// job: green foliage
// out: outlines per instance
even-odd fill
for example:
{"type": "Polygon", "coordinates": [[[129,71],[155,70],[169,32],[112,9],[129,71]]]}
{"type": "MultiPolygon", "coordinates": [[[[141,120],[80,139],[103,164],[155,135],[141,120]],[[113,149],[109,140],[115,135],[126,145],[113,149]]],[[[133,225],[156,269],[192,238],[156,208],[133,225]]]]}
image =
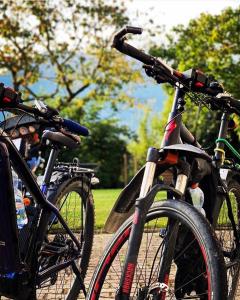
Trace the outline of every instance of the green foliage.
{"type": "Polygon", "coordinates": [[[73,153],[68,152],[63,155],[65,160],[70,161],[74,156],[78,156],[82,162],[98,163],[99,167],[98,175],[101,179],[101,186],[114,187],[120,184],[122,164],[122,157],[126,150],[126,143],[127,129],[118,126],[116,120],[100,120],[98,116],[100,111],[106,104],[116,110],[118,103],[123,102],[132,105],[132,99],[123,87],[130,82],[137,82],[141,80],[139,73],[134,70],[131,62],[127,61],[125,57],[110,47],[114,33],[127,23],[126,8],[124,1],[92,0],[67,0],[45,1],[19,0],[12,1],[4,0],[0,2],[0,73],[11,74],[14,89],[24,91],[24,98],[42,98],[51,106],[58,108],[65,117],[71,118],[91,128],[92,135],[88,138],[83,140],[82,147],[73,153]],[[47,85],[40,89],[39,85],[47,85]]]}
{"type": "Polygon", "coordinates": [[[155,147],[160,148],[161,138],[163,133],[163,129],[161,118],[162,114],[153,113],[146,109],[143,112],[143,116],[139,124],[137,135],[134,140],[129,143],[127,148],[129,152],[137,164],[136,168],[138,169],[145,163],[148,147],[155,147]]]}
{"type": "MultiPolygon", "coordinates": [[[[218,15],[203,14],[198,18],[190,21],[186,27],[180,25],[174,28],[166,37],[166,43],[163,45],[156,45],[151,50],[152,54],[166,59],[173,67],[182,71],[195,67],[207,73],[212,75],[218,80],[222,82],[226,90],[233,94],[236,98],[240,99],[240,90],[239,86],[240,78],[240,6],[236,9],[228,8],[218,15]]],[[[198,115],[196,106],[188,102],[187,108],[188,112],[184,116],[184,120],[189,128],[194,129],[201,143],[209,144],[213,142],[213,136],[216,137],[216,133],[218,129],[219,122],[215,121],[218,114],[204,110],[198,115]]]]}
{"type": "Polygon", "coordinates": [[[81,146],[76,150],[63,153],[61,159],[71,161],[73,157],[78,157],[82,163],[96,163],[98,167],[97,176],[100,180],[98,187],[108,187],[115,188],[123,185],[121,180],[123,160],[123,154],[127,152],[126,140],[129,136],[128,129],[124,127],[120,127],[115,119],[101,120],[96,117],[91,120],[85,120],[84,123],[90,130],[91,134],[88,138],[83,138],[81,146]]]}
{"type": "MultiPolygon", "coordinates": [[[[97,190],[93,190],[93,194],[95,209],[95,228],[98,229],[103,229],[105,223],[109,214],[117,199],[121,191],[121,189],[95,189],[97,190]]],[[[166,199],[166,193],[162,191],[158,193],[158,200],[162,201],[160,200],[166,199]]]]}
{"type": "Polygon", "coordinates": [[[2,0],[0,4],[0,36],[1,40],[0,51],[0,72],[7,72],[11,74],[15,89],[25,89],[25,97],[39,97],[50,100],[59,109],[66,107],[74,101],[79,108],[79,113],[84,114],[84,105],[90,101],[103,103],[108,100],[114,108],[119,101],[129,102],[129,97],[118,92],[130,81],[139,81],[140,75],[132,70],[132,66],[124,57],[110,48],[113,33],[123,26],[128,21],[124,2],[120,0],[111,2],[103,0],[82,0],[32,1],[18,0],[14,1],[2,0]],[[52,89],[37,91],[32,84],[39,82],[40,78],[52,83],[52,89]]]}

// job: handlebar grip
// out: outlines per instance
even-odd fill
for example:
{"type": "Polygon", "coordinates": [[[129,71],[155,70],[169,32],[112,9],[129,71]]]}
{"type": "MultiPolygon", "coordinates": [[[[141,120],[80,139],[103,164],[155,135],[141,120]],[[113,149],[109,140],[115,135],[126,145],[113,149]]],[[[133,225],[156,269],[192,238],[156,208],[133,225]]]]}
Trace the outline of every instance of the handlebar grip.
{"type": "Polygon", "coordinates": [[[89,130],[85,127],[74,121],[67,119],[63,119],[63,126],[67,128],[67,129],[73,133],[84,136],[88,136],[89,134],[89,130]]]}
{"type": "Polygon", "coordinates": [[[143,29],[139,27],[127,26],[126,27],[126,33],[138,34],[142,34],[143,29]]]}
{"type": "Polygon", "coordinates": [[[123,37],[128,33],[137,34],[141,34],[143,30],[139,27],[127,26],[122,29],[114,36],[113,44],[114,48],[118,43],[123,42],[123,37]]]}
{"type": "Polygon", "coordinates": [[[124,36],[128,33],[137,34],[141,34],[142,32],[142,28],[138,27],[127,26],[124,28],[115,35],[113,42],[112,47],[116,48],[119,51],[136,59],[147,65],[153,65],[155,61],[155,59],[153,56],[149,55],[125,42],[124,40],[124,36]]]}
{"type": "Polygon", "coordinates": [[[121,52],[138,60],[147,65],[154,65],[155,59],[153,56],[147,54],[140,50],[139,50],[136,48],[127,43],[124,42],[124,43],[119,44],[114,47],[121,52]]]}

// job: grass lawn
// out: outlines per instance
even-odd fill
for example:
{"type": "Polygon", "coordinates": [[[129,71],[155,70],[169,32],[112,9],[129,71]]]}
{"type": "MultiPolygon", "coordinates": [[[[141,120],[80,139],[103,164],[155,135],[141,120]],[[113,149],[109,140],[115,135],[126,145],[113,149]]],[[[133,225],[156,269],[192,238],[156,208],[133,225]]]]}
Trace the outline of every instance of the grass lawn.
{"type": "MultiPolygon", "coordinates": [[[[103,228],[107,218],[117,199],[122,189],[95,189],[97,190],[92,190],[94,199],[95,213],[95,229],[98,230],[103,228]]],[[[81,224],[80,202],[79,194],[73,192],[62,198],[62,203],[60,209],[63,216],[67,222],[69,226],[73,229],[80,228],[81,224]]],[[[159,192],[156,199],[166,199],[165,192],[159,192]]],[[[52,226],[52,228],[57,230],[62,226],[58,223],[52,226]]]]}
{"type": "Polygon", "coordinates": [[[97,190],[93,190],[93,194],[95,206],[95,228],[98,229],[102,228],[104,225],[108,215],[110,212],[113,206],[121,191],[121,189],[95,189],[97,190]]]}
{"type": "MultiPolygon", "coordinates": [[[[93,194],[95,205],[95,228],[98,229],[102,228],[104,225],[109,213],[114,205],[116,200],[118,197],[121,191],[121,189],[95,189],[97,190],[93,190],[93,194]]],[[[160,192],[158,198],[164,198],[165,192],[160,192]]]]}
{"type": "MultiPolygon", "coordinates": [[[[99,230],[103,228],[107,218],[117,199],[122,189],[97,189],[93,190],[93,194],[95,206],[95,229],[99,230]]],[[[79,208],[79,195],[74,192],[70,194],[69,202],[68,200],[61,209],[63,216],[67,217],[68,224],[74,228],[78,228],[81,223],[81,216],[79,208]]],[[[225,202],[221,210],[218,222],[218,224],[225,225],[230,225],[229,219],[227,215],[227,206],[225,202]]],[[[234,195],[230,193],[230,198],[234,217],[236,222],[238,218],[236,201],[234,195]]],[[[166,198],[166,192],[161,191],[156,195],[155,202],[166,198]]],[[[166,226],[164,219],[165,218],[161,218],[161,223],[154,225],[158,227],[166,226]]],[[[59,223],[53,226],[59,229],[59,223]]],[[[149,226],[153,226],[150,223],[149,226]]]]}

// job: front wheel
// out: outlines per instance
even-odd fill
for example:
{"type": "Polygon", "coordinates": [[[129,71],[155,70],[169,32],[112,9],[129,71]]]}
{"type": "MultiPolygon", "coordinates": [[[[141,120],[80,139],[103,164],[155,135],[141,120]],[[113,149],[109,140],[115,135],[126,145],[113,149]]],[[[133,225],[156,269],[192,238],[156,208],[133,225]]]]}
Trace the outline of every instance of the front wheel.
{"type": "MultiPolygon", "coordinates": [[[[226,271],[224,265],[224,260],[214,233],[209,224],[202,215],[191,206],[181,201],[169,200],[155,205],[148,212],[145,224],[143,236],[138,257],[138,262],[135,270],[130,299],[202,299],[226,300],[227,296],[226,271]],[[167,242],[176,233],[176,241],[174,249],[167,249],[167,242]],[[177,233],[169,231],[169,224],[178,223],[177,233]],[[164,274],[164,280],[162,281],[163,266],[169,272],[164,274]],[[173,253],[170,260],[168,253],[173,253]],[[166,268],[166,258],[169,263],[166,268]]],[[[119,283],[125,259],[126,252],[129,242],[129,237],[131,229],[132,220],[130,217],[121,227],[115,235],[105,251],[91,282],[87,298],[89,300],[104,299],[114,299],[119,283]]]]}

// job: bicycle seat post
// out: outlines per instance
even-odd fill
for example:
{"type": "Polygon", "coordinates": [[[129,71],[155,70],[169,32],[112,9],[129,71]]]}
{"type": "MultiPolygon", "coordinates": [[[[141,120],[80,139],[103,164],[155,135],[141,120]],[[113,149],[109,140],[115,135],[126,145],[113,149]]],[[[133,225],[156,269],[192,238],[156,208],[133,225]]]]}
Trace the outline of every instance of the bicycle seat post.
{"type": "Polygon", "coordinates": [[[59,147],[58,147],[55,145],[53,145],[50,154],[45,171],[44,173],[42,186],[41,187],[42,192],[45,194],[49,185],[54,166],[55,163],[57,158],[60,151],[59,147]]]}

